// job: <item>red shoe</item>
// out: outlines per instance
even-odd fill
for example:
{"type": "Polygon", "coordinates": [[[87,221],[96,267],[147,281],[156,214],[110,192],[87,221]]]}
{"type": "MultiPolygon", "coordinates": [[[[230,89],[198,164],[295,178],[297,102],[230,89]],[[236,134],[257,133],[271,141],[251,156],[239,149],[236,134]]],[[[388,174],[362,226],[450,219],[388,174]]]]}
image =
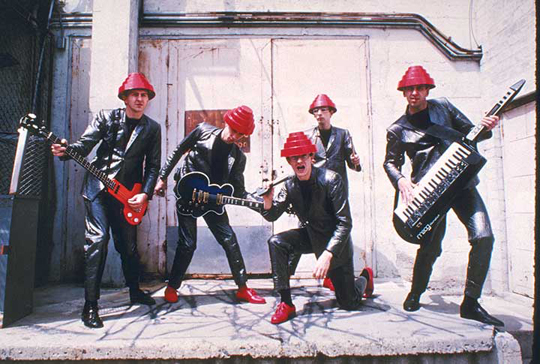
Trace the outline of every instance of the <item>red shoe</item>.
{"type": "Polygon", "coordinates": [[[176,303],[178,300],[178,294],[177,290],[170,286],[167,286],[167,288],[165,290],[164,298],[166,302],[171,303],[176,303]]]}
{"type": "Polygon", "coordinates": [[[323,287],[330,289],[331,291],[335,291],[335,288],[330,278],[326,277],[323,281],[323,287]]]}
{"type": "Polygon", "coordinates": [[[244,286],[240,287],[236,294],[236,298],[241,301],[243,301],[255,304],[265,304],[266,300],[262,297],[260,297],[254,289],[248,288],[247,286],[244,286]]]}
{"type": "Polygon", "coordinates": [[[281,302],[278,306],[275,313],[274,314],[271,318],[271,323],[274,324],[279,324],[284,322],[296,316],[296,309],[294,305],[290,306],[283,302],[281,302]]]}
{"type": "Polygon", "coordinates": [[[374,291],[374,287],[373,272],[371,268],[367,267],[365,267],[360,276],[364,276],[367,280],[367,285],[363,295],[364,298],[367,298],[372,297],[374,291]]]}

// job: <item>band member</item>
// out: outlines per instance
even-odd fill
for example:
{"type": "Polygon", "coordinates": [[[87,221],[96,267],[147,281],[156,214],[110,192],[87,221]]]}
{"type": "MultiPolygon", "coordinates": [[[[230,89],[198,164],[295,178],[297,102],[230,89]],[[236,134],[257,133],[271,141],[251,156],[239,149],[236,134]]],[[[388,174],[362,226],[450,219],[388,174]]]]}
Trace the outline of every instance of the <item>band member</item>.
{"type": "MultiPolygon", "coordinates": [[[[430,89],[435,87],[434,81],[422,66],[410,66],[398,85],[398,90],[403,92],[408,104],[405,114],[387,129],[387,147],[384,167],[389,179],[407,204],[412,201],[415,185],[428,171],[451,143],[426,132],[430,125],[434,124],[453,129],[465,135],[474,127],[470,120],[445,98],[427,100],[430,89]],[[409,156],[412,166],[412,171],[410,179],[401,174],[401,168],[404,163],[405,154],[409,156]]],[[[488,314],[478,303],[489,268],[494,239],[487,211],[483,201],[476,188],[479,181],[476,177],[460,191],[452,204],[452,208],[467,230],[469,242],[471,246],[463,301],[460,308],[461,317],[478,321],[488,324],[502,326],[503,322],[488,314]]],[[[407,311],[417,311],[420,307],[420,297],[426,290],[434,263],[442,251],[441,244],[445,233],[446,217],[435,227],[430,241],[423,242],[417,252],[413,273],[412,287],[402,307],[407,311]]],[[[486,131],[478,137],[480,141],[492,137],[491,130],[499,123],[499,117],[483,117],[481,122],[486,131]]]]}
{"type": "MultiPolygon", "coordinates": [[[[97,113],[78,141],[68,146],[83,156],[88,155],[95,146],[100,143],[92,163],[99,170],[110,178],[114,178],[130,191],[136,183],[142,183],[142,191],[128,200],[128,205],[135,210],[140,210],[152,196],[159,170],[161,154],[161,130],[159,124],[144,114],[148,101],[155,97],[154,89],[142,73],[130,73],[118,90],[118,97],[125,102],[125,108],[101,111],[97,113]]],[[[123,272],[130,296],[131,303],[151,305],[155,304],[154,299],[139,288],[140,269],[139,255],[137,249],[137,227],[128,223],[123,214],[123,204],[106,192],[105,186],[95,177],[86,173],[82,188],[86,213],[85,218],[85,303],[82,314],[82,320],[85,326],[92,328],[104,327],[98,312],[98,300],[100,296],[100,286],[106,260],[108,244],[111,229],[116,250],[120,253],[123,272]]],[[[61,144],[53,144],[51,148],[53,155],[67,161],[66,147],[67,143],[64,139],[61,144]]]]}
{"type": "Polygon", "coordinates": [[[303,132],[290,134],[281,152],[281,157],[285,157],[296,175],[284,183],[276,198],[273,197],[273,189],[263,196],[264,208],[262,215],[267,221],[276,221],[290,205],[300,222],[300,228],[289,230],[272,236],[268,242],[271,260],[274,285],[281,297],[281,301],[271,319],[271,323],[278,324],[284,322],[296,315],[296,309],[292,301],[290,283],[289,261],[291,254],[315,253],[317,261],[313,270],[313,278],[320,279],[329,276],[334,286],[338,305],[345,310],[355,310],[359,308],[367,285],[373,291],[373,278],[365,268],[362,273],[356,280],[354,276],[353,249],[350,235],[352,223],[348,200],[348,194],[340,175],[330,170],[312,166],[312,158],[317,149],[303,132]]]}
{"type": "Polygon", "coordinates": [[[357,172],[361,171],[360,159],[355,151],[350,133],[347,129],[337,127],[331,124],[331,118],[337,111],[336,105],[326,94],[318,94],[310,106],[309,111],[317,121],[318,125],[310,130],[306,133],[311,140],[317,147],[317,151],[314,155],[315,162],[315,166],[321,167],[335,171],[341,176],[346,189],[348,188],[348,182],[346,166],[357,172]]]}
{"type": "MultiPolygon", "coordinates": [[[[348,191],[348,180],[346,166],[357,172],[361,171],[360,159],[355,151],[350,133],[347,129],[337,127],[331,124],[331,118],[337,111],[336,104],[325,94],[318,94],[309,107],[309,113],[312,114],[317,122],[317,126],[305,132],[318,149],[314,154],[315,166],[332,170],[340,174],[346,190],[348,191]]],[[[291,257],[291,275],[295,272],[300,256],[291,257]]],[[[323,282],[323,286],[335,291],[330,279],[325,278],[323,282]]]]}
{"type": "MultiPolygon", "coordinates": [[[[177,182],[187,173],[196,171],[204,173],[209,177],[210,183],[221,185],[229,182],[234,188],[234,196],[243,198],[247,196],[244,183],[244,173],[246,162],[246,156],[235,143],[246,135],[251,135],[255,127],[252,109],[246,106],[240,106],[227,112],[224,116],[225,127],[221,129],[206,123],[198,124],[196,128],[180,142],[176,149],[169,157],[159,173],[160,178],[155,188],[156,194],[163,195],[166,187],[167,178],[181,157],[187,153],[174,177],[177,182]]],[[[247,275],[245,265],[237,238],[230,225],[226,210],[222,215],[207,213],[203,217],[215,238],[225,251],[234,280],[239,288],[236,294],[237,300],[260,304],[266,303],[265,299],[259,296],[254,289],[246,287],[247,275]]],[[[165,290],[165,300],[170,303],[178,302],[178,288],[180,287],[196,249],[197,237],[197,223],[196,218],[182,215],[177,208],[179,238],[174,260],[170,274],[168,285],[165,290]]]]}

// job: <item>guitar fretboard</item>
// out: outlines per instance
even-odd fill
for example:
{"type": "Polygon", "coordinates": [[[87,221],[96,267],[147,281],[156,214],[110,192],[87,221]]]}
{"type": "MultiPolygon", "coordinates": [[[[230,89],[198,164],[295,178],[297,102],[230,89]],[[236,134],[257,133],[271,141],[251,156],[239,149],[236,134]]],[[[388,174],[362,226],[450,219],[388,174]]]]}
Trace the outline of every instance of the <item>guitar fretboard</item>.
{"type": "MultiPolygon", "coordinates": [[[[116,182],[109,178],[107,174],[101,171],[97,168],[85,158],[74,150],[71,146],[67,146],[66,150],[66,154],[70,156],[74,160],[93,175],[99,180],[108,188],[112,190],[116,189],[116,182]]],[[[48,141],[52,144],[61,144],[61,139],[59,138],[50,131],[46,137],[48,141]]]]}
{"type": "Polygon", "coordinates": [[[222,204],[227,204],[238,205],[253,208],[262,209],[264,206],[264,204],[260,202],[249,200],[232,197],[227,196],[223,196],[221,200],[222,204]]]}

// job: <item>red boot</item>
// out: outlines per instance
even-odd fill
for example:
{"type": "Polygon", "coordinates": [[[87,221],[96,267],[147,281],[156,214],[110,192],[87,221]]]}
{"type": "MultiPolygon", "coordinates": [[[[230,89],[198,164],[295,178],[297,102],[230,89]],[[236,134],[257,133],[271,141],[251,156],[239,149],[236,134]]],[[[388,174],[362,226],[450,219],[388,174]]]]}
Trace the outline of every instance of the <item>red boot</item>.
{"type": "Polygon", "coordinates": [[[330,289],[331,291],[335,291],[335,288],[330,278],[326,277],[323,281],[323,287],[330,289]]]}
{"type": "Polygon", "coordinates": [[[288,320],[296,316],[296,309],[294,305],[290,306],[283,302],[281,302],[278,306],[275,313],[274,314],[271,318],[271,323],[274,324],[279,324],[288,320]]]}
{"type": "Polygon", "coordinates": [[[178,293],[176,289],[170,286],[167,286],[167,288],[165,290],[164,298],[166,302],[171,303],[176,303],[178,300],[178,293]]]}
{"type": "Polygon", "coordinates": [[[364,276],[367,280],[367,285],[363,295],[364,298],[367,298],[372,297],[374,291],[374,287],[373,272],[371,268],[367,267],[365,267],[360,276],[364,276]]]}
{"type": "Polygon", "coordinates": [[[247,302],[255,304],[265,304],[266,300],[258,295],[256,291],[253,289],[251,289],[246,286],[241,286],[243,287],[240,287],[236,294],[236,296],[238,300],[247,302]]]}

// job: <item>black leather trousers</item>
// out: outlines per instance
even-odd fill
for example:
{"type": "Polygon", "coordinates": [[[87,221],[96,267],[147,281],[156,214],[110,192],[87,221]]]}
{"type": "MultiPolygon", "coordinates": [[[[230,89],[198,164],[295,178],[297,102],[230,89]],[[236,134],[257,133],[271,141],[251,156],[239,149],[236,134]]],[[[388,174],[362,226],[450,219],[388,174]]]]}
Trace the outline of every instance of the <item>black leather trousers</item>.
{"type": "MultiPolygon", "coordinates": [[[[471,246],[469,257],[465,290],[465,295],[477,299],[481,296],[482,289],[489,269],[494,240],[488,213],[481,197],[475,187],[463,191],[459,197],[454,201],[452,208],[467,230],[469,242],[471,246]]],[[[418,250],[414,266],[411,292],[421,294],[426,290],[435,261],[440,255],[442,251],[442,241],[444,237],[446,228],[446,216],[436,227],[431,241],[423,244],[418,250]]]]}
{"type": "MultiPolygon", "coordinates": [[[[221,216],[211,212],[203,216],[210,230],[218,242],[225,251],[234,281],[239,287],[245,285],[247,281],[247,274],[243,258],[237,238],[229,223],[227,212],[225,211],[221,216]]],[[[178,230],[179,234],[179,238],[171,271],[168,285],[174,288],[178,289],[190,264],[197,246],[197,219],[190,216],[184,216],[177,212],[179,225],[178,230]]]]}
{"type": "MultiPolygon", "coordinates": [[[[273,281],[275,290],[278,292],[285,289],[290,289],[290,283],[289,278],[292,273],[291,268],[289,263],[292,256],[299,256],[313,252],[309,237],[305,228],[300,228],[283,232],[272,236],[268,241],[269,249],[271,260],[273,281]]],[[[362,296],[365,290],[367,281],[363,277],[355,279],[352,257],[347,264],[340,266],[329,271],[327,275],[331,280],[334,285],[337,302],[340,308],[348,310],[355,310],[359,308],[361,304],[362,296]]]]}
{"type": "Polygon", "coordinates": [[[140,267],[139,256],[137,249],[137,227],[129,224],[125,219],[123,213],[123,205],[113,197],[106,192],[102,192],[92,201],[84,199],[86,212],[85,223],[85,232],[86,244],[84,248],[85,252],[85,300],[94,302],[100,298],[100,287],[108,251],[108,244],[110,237],[109,230],[111,230],[115,248],[121,256],[122,268],[126,284],[129,288],[139,288],[140,267]]]}

